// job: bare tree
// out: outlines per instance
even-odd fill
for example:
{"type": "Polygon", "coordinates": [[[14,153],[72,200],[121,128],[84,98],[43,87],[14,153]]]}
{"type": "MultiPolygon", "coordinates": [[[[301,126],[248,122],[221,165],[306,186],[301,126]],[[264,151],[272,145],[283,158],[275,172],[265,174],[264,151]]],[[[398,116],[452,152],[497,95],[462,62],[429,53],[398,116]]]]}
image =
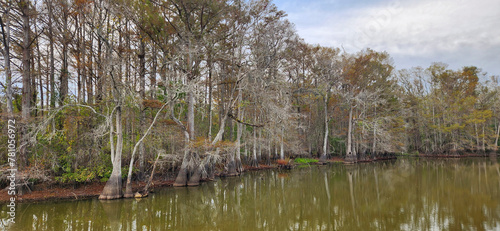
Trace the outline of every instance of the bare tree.
{"type": "Polygon", "coordinates": [[[1,51],[4,57],[4,64],[6,79],[6,86],[7,108],[7,112],[9,116],[13,116],[13,110],[12,97],[13,99],[12,90],[12,73],[11,69],[10,50],[10,42],[11,38],[10,31],[10,12],[12,7],[11,5],[11,1],[8,1],[4,4],[6,5],[2,4],[2,9],[3,13],[0,17],[0,23],[2,35],[2,41],[3,47],[0,51],[1,51]]]}

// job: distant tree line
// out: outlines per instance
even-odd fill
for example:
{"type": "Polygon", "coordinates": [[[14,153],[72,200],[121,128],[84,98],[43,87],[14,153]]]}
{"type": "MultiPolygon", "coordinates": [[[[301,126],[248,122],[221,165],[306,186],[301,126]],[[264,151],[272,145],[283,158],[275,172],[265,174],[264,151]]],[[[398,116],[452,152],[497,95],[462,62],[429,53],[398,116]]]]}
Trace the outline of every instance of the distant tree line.
{"type": "MultiPolygon", "coordinates": [[[[299,156],[312,156],[324,160],[336,155],[353,161],[372,158],[389,153],[453,154],[484,153],[497,150],[500,125],[499,76],[489,77],[478,68],[471,66],[451,71],[446,64],[436,63],[427,68],[420,67],[397,71],[388,53],[367,49],[351,54],[340,49],[307,44],[297,35],[293,25],[285,19],[286,14],[268,0],[238,1],[188,0],[7,0],[1,2],[1,103],[2,121],[14,116],[19,122],[19,146],[18,164],[26,179],[80,183],[97,180],[108,181],[101,198],[111,199],[123,196],[122,179],[127,179],[125,196],[131,195],[130,183],[133,177],[145,179],[159,159],[158,172],[178,171],[175,186],[198,185],[201,178],[213,178],[215,167],[229,175],[237,175],[248,165],[270,164],[271,160],[299,156]]],[[[7,163],[7,157],[3,154],[0,162],[7,163]]],[[[1,125],[4,132],[7,123],[1,125]]]]}

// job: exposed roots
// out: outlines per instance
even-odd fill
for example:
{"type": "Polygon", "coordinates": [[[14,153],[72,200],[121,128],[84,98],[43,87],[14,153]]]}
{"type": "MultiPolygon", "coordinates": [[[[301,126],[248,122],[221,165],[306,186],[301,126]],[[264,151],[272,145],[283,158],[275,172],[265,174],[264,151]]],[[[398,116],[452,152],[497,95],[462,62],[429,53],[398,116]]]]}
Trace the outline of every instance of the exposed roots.
{"type": "Polygon", "coordinates": [[[187,153],[183,160],[179,173],[174,184],[175,187],[194,186],[199,185],[201,179],[204,178],[213,179],[215,170],[214,167],[216,163],[220,161],[219,148],[214,152],[206,152],[203,159],[195,152],[191,152],[187,153]]]}

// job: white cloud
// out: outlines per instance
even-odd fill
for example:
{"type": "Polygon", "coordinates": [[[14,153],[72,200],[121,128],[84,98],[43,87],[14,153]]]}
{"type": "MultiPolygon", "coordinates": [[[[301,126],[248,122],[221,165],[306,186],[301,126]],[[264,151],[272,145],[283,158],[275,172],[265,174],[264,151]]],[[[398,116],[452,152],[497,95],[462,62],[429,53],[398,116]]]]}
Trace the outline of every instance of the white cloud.
{"type": "Polygon", "coordinates": [[[343,46],[350,52],[355,52],[361,49],[368,47],[381,51],[386,51],[393,56],[398,68],[406,68],[419,65],[425,66],[435,61],[441,61],[450,64],[450,68],[459,68],[466,65],[474,65],[482,68],[491,74],[500,75],[500,1],[496,0],[412,0],[406,1],[379,2],[376,6],[362,7],[358,6],[341,10],[320,8],[314,11],[313,7],[317,8],[318,4],[312,5],[306,9],[297,11],[289,12],[289,19],[296,24],[299,33],[307,42],[336,47],[343,46]],[[416,63],[410,63],[413,57],[416,63]]]}

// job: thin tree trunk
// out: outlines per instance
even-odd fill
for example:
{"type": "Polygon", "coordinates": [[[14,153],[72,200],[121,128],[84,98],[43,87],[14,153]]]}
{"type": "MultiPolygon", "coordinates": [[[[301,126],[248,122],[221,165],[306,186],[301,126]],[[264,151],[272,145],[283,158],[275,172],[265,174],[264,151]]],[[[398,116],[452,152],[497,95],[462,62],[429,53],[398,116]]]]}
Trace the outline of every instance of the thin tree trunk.
{"type": "MultiPolygon", "coordinates": [[[[139,150],[142,143],[143,145],[143,140],[148,136],[152,128],[155,124],[157,119],[160,114],[160,113],[165,107],[168,103],[165,103],[159,110],[156,114],[152,122],[149,127],[137,143],[136,143],[132,152],[131,159],[129,165],[128,173],[127,177],[126,186],[126,190],[124,196],[124,197],[129,198],[135,196],[132,192],[131,180],[132,176],[132,171],[134,163],[134,157],[136,152],[139,147],[139,150]]],[[[154,173],[154,168],[153,171],[154,173]]]]}
{"type": "Polygon", "coordinates": [[[160,154],[158,154],[156,159],[153,165],[153,167],[148,181],[142,192],[141,196],[147,196],[148,192],[149,192],[149,188],[152,184],[153,179],[157,164],[158,160],[159,160],[160,154]]]}
{"type": "MultiPolygon", "coordinates": [[[[436,132],[436,130],[434,130],[434,137],[433,135],[434,139],[434,146],[432,150],[433,152],[436,151],[438,144],[438,136],[436,132]]],[[[436,125],[435,110],[433,105],[432,110],[432,117],[433,125],[436,126],[438,125],[436,125]]],[[[440,129],[439,126],[438,129],[440,129]]]]}
{"type": "Polygon", "coordinates": [[[100,40],[98,40],[97,49],[97,56],[98,57],[94,58],[98,60],[95,62],[97,70],[96,89],[96,97],[95,101],[96,103],[100,102],[103,98],[103,85],[104,79],[102,63],[102,41],[100,40]]]}
{"type": "MultiPolygon", "coordinates": [[[[236,148],[236,156],[235,160],[236,166],[237,171],[240,173],[244,170],[242,165],[241,158],[241,143],[242,129],[243,125],[239,123],[237,123],[237,129],[236,148]]],[[[243,117],[243,110],[238,105],[238,119],[241,121],[243,117]]],[[[238,95],[239,93],[239,99],[238,99],[241,103],[241,90],[240,88],[238,95]]]]}
{"type": "Polygon", "coordinates": [[[12,79],[10,55],[10,6],[10,0],[4,15],[5,19],[5,25],[0,16],[0,23],[2,31],[2,36],[3,34],[2,40],[4,47],[3,51],[6,80],[7,90],[6,88],[7,106],[7,112],[9,117],[13,116],[13,105],[12,100],[13,96],[12,89],[12,79]]]}
{"type": "Polygon", "coordinates": [[[85,25],[82,21],[82,24],[80,28],[81,30],[81,40],[80,47],[82,59],[81,61],[82,75],[82,101],[83,103],[90,102],[90,99],[86,98],[87,93],[86,92],[87,88],[86,83],[87,85],[87,73],[86,54],[85,34],[85,25]]]}
{"type": "Polygon", "coordinates": [[[191,141],[195,139],[195,135],[194,118],[194,106],[195,102],[194,97],[194,93],[190,91],[187,93],[188,103],[188,111],[187,118],[188,130],[189,136],[191,141]]]}
{"type": "Polygon", "coordinates": [[[77,102],[80,103],[82,102],[82,92],[82,61],[81,46],[82,40],[81,25],[79,25],[78,20],[78,16],[75,17],[75,18],[78,35],[77,40],[77,46],[76,51],[77,55],[77,102]]]}
{"type": "Polygon", "coordinates": [[[353,111],[353,107],[351,104],[349,111],[349,119],[348,128],[347,141],[346,160],[349,164],[349,162],[354,162],[356,161],[356,157],[353,151],[352,146],[352,133],[353,129],[352,126],[353,120],[352,115],[353,111]]]}
{"type": "Polygon", "coordinates": [[[150,75],[150,83],[151,97],[154,98],[155,98],[156,94],[156,87],[157,63],[157,51],[156,46],[152,45],[152,62],[152,67],[150,75]]]}
{"type": "Polygon", "coordinates": [[[31,41],[30,34],[29,9],[29,5],[30,5],[28,0],[21,0],[20,6],[21,6],[21,15],[23,23],[23,36],[22,59],[22,64],[23,68],[22,75],[23,84],[22,95],[22,118],[26,123],[30,117],[31,89],[30,90],[31,83],[31,79],[30,66],[31,68],[30,59],[31,61],[30,54],[30,45],[31,41]]]}
{"type": "MultiPolygon", "coordinates": [[[[256,133],[256,129],[254,126],[253,131],[253,142],[252,155],[251,166],[256,167],[258,167],[257,155],[256,142],[257,144],[256,133]]],[[[254,118],[254,122],[256,121],[254,118]]]]}
{"type": "MultiPolygon", "coordinates": [[[[139,66],[140,92],[141,100],[145,100],[145,74],[146,70],[145,63],[145,43],[143,39],[140,40],[138,57],[139,61],[139,66]]],[[[145,150],[144,143],[140,142],[139,145],[139,170],[141,174],[143,173],[144,169],[144,160],[145,150]]],[[[145,123],[145,112],[143,106],[141,102],[140,109],[140,127],[138,130],[139,133],[142,133],[144,131],[145,123]]]]}
{"type": "Polygon", "coordinates": [[[261,140],[262,136],[262,129],[259,129],[258,135],[258,139],[256,140],[258,140],[257,145],[258,145],[257,160],[260,162],[262,159],[262,138],[261,140]]]}
{"type": "Polygon", "coordinates": [[[93,38],[93,36],[90,36],[90,42],[91,46],[89,50],[89,55],[88,60],[89,64],[88,65],[89,71],[89,75],[88,75],[86,87],[87,87],[87,99],[89,104],[93,104],[95,102],[94,98],[93,89],[93,82],[92,82],[95,75],[94,72],[94,66],[93,62],[95,61],[94,52],[92,45],[94,43],[93,38]]]}
{"type": "Polygon", "coordinates": [[[209,117],[208,126],[208,140],[211,141],[212,135],[212,124],[213,120],[212,111],[212,65],[211,56],[209,56],[208,63],[209,72],[208,73],[208,101],[207,112],[209,117]]]}
{"type": "Polygon", "coordinates": [[[270,134],[268,134],[269,138],[268,136],[268,147],[267,158],[266,163],[267,165],[271,165],[272,148],[272,143],[271,139],[272,140],[270,136],[270,134]]]}
{"type": "MultiPolygon", "coordinates": [[[[131,52],[127,51],[127,55],[125,59],[125,72],[126,72],[125,76],[125,80],[127,84],[130,84],[131,72],[131,52]]],[[[132,50],[131,45],[130,33],[128,33],[129,31],[129,22],[130,21],[126,20],[125,25],[125,30],[127,33],[125,34],[126,38],[126,49],[128,50],[132,50]]],[[[165,84],[165,81],[164,82],[165,84]]]]}
{"type": "Polygon", "coordinates": [[[70,40],[69,35],[68,22],[69,12],[67,0],[63,0],[63,4],[62,2],[63,7],[62,12],[63,10],[63,27],[62,31],[63,35],[62,48],[62,63],[60,79],[60,83],[59,94],[60,94],[59,101],[59,105],[62,106],[68,94],[68,80],[69,76],[68,63],[68,54],[69,50],[68,47],[70,40]]]}
{"type": "Polygon", "coordinates": [[[31,87],[30,85],[31,93],[31,99],[30,105],[32,105],[33,111],[32,110],[32,114],[35,118],[39,115],[37,115],[38,111],[36,106],[37,96],[36,82],[37,76],[38,74],[36,69],[35,68],[35,60],[34,53],[35,52],[31,51],[30,58],[31,59],[30,61],[31,69],[30,67],[31,73],[31,87]]]}
{"type": "Polygon", "coordinates": [[[474,123],[474,129],[476,137],[476,149],[479,150],[480,148],[480,141],[478,133],[477,124],[478,123],[474,123]]]}
{"type": "Polygon", "coordinates": [[[485,127],[483,122],[482,129],[482,151],[484,152],[486,151],[485,142],[485,127]]]}
{"type": "Polygon", "coordinates": [[[328,145],[328,137],[329,133],[328,118],[328,92],[326,92],[326,94],[324,98],[324,125],[325,129],[323,147],[323,152],[320,158],[320,159],[322,162],[326,160],[326,157],[328,150],[327,151],[328,145]]]}
{"type": "Polygon", "coordinates": [[[49,63],[50,61],[49,70],[50,92],[51,93],[50,98],[50,108],[54,109],[55,108],[56,100],[55,77],[55,68],[54,47],[54,43],[55,43],[54,39],[53,24],[52,19],[54,18],[53,9],[53,5],[52,0],[49,0],[47,4],[48,12],[49,12],[48,21],[48,26],[49,48],[49,63]]]}
{"type": "Polygon", "coordinates": [[[497,131],[495,141],[493,148],[494,146],[494,151],[497,151],[498,147],[498,143],[500,134],[500,122],[497,129],[497,131]]]}
{"type": "Polygon", "coordinates": [[[42,67],[41,60],[42,54],[40,50],[39,43],[37,43],[37,51],[38,55],[37,59],[38,73],[39,89],[40,93],[40,105],[41,111],[40,109],[41,115],[43,118],[44,105],[44,101],[43,86],[42,75],[41,71],[42,67]]]}

